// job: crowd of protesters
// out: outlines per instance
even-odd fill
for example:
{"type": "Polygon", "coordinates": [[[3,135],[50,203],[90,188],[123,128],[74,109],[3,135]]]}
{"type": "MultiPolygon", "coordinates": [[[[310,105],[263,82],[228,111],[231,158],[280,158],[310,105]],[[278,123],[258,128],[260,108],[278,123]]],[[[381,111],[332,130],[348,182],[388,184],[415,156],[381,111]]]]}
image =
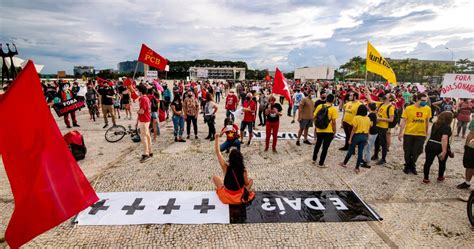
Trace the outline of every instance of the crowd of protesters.
{"type": "MultiPolygon", "coordinates": [[[[404,84],[394,87],[388,84],[376,83],[367,84],[346,82],[310,82],[288,81],[292,105],[288,105],[286,115],[291,117],[291,124],[298,120],[299,126],[296,145],[301,146],[300,140],[303,136],[303,144],[314,145],[312,162],[322,168],[327,167],[324,161],[339,127],[345,135],[344,146],[338,149],[347,153],[340,165],[346,168],[353,154],[357,154],[354,172],[359,173],[360,167],[371,168],[371,161],[375,161],[375,165],[385,166],[390,148],[392,135],[403,141],[404,161],[403,173],[417,175],[418,157],[424,152],[426,157],[423,167],[423,183],[429,183],[429,172],[434,159],[438,159],[439,168],[437,182],[443,182],[447,159],[454,156],[451,147],[453,135],[466,138],[463,164],[466,169],[465,180],[457,188],[468,188],[474,171],[474,134],[474,124],[471,119],[474,105],[474,100],[442,98],[438,87],[420,87],[414,84],[404,84]],[[314,125],[314,141],[309,141],[308,134],[314,125]],[[453,118],[457,121],[456,129],[451,129],[453,118]],[[338,117],[342,115],[341,124],[338,117]]],[[[163,82],[148,83],[142,81],[133,88],[124,86],[122,82],[108,81],[99,85],[92,81],[87,84],[86,102],[89,109],[101,109],[104,120],[104,129],[108,127],[109,117],[116,125],[116,116],[120,117],[120,111],[125,109],[125,119],[132,119],[131,102],[133,98],[133,89],[138,89],[137,93],[139,98],[138,122],[144,145],[144,152],[141,161],[145,161],[153,156],[149,128],[154,131],[153,142],[159,134],[159,122],[170,118],[173,124],[174,142],[185,142],[193,136],[197,140],[200,114],[208,127],[208,135],[204,138],[212,141],[217,137],[226,136],[225,141],[218,146],[218,151],[230,152],[234,146],[239,152],[245,138],[248,145],[251,144],[258,117],[259,126],[265,126],[265,152],[269,149],[272,139],[272,151],[277,154],[277,145],[280,122],[285,112],[283,108],[284,97],[272,94],[272,81],[213,82],[203,81],[194,82],[176,81],[170,86],[163,82]],[[223,128],[216,126],[216,117],[220,101],[224,101],[225,117],[223,128]],[[240,110],[242,112],[240,124],[235,118],[240,110]]],[[[46,99],[52,103],[69,99],[75,96],[78,90],[77,84],[61,83],[53,87],[44,83],[46,99]]],[[[70,127],[69,114],[64,117],[65,126],[70,127]]],[[[74,126],[78,126],[74,113],[70,113],[74,126]]],[[[221,180],[215,178],[216,186],[221,186],[221,180]]],[[[247,180],[239,179],[240,184],[248,184],[247,180]]],[[[91,120],[94,115],[100,116],[91,112],[91,120]]]]}

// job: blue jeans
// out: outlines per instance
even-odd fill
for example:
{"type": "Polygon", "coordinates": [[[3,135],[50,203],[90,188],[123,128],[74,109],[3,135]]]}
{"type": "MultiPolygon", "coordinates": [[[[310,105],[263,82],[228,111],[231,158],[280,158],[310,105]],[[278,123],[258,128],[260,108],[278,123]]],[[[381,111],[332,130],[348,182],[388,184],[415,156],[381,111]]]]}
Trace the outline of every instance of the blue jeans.
{"type": "Polygon", "coordinates": [[[181,116],[173,115],[172,119],[174,127],[174,136],[177,137],[177,136],[180,137],[182,136],[184,129],[184,118],[181,116]]]}
{"type": "Polygon", "coordinates": [[[357,170],[362,162],[362,161],[364,146],[367,144],[368,136],[367,134],[354,134],[348,151],[344,160],[344,164],[347,164],[355,150],[355,147],[358,146],[358,155],[356,164],[356,168],[357,170]]]}
{"type": "Polygon", "coordinates": [[[368,140],[367,144],[364,149],[364,161],[369,162],[370,162],[372,154],[372,150],[374,147],[375,141],[378,135],[377,133],[375,134],[369,134],[368,139],[368,140]]]}
{"type": "Polygon", "coordinates": [[[229,149],[233,146],[237,147],[237,148],[240,152],[241,143],[239,139],[235,139],[233,140],[226,140],[225,142],[220,145],[220,151],[223,151],[229,149]]]}

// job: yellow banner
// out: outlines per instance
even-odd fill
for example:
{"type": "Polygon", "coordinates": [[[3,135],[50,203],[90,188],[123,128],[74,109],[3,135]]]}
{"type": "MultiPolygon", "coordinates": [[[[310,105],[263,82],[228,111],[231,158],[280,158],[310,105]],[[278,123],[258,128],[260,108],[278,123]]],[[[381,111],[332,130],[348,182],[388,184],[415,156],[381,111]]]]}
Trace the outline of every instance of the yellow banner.
{"type": "Polygon", "coordinates": [[[393,70],[388,63],[372,45],[369,41],[367,44],[367,47],[366,70],[368,71],[379,75],[386,79],[389,82],[395,85],[396,85],[396,76],[393,70]]]}

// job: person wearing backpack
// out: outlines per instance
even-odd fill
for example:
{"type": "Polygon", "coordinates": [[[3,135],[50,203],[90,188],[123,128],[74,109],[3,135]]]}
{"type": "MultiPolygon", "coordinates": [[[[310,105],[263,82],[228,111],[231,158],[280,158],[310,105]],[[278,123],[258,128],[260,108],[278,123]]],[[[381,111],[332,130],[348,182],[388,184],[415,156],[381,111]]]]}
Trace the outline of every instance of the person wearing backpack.
{"type": "Polygon", "coordinates": [[[422,93],[417,95],[415,104],[409,105],[402,114],[402,120],[400,126],[400,130],[398,138],[401,142],[403,138],[403,146],[405,163],[403,171],[405,174],[412,173],[417,176],[416,166],[416,162],[419,156],[423,151],[424,144],[428,131],[429,120],[431,117],[431,110],[429,106],[427,106],[427,95],[422,93]]]}
{"type": "MultiPolygon", "coordinates": [[[[375,102],[378,106],[377,119],[377,138],[375,143],[375,147],[374,156],[370,159],[377,160],[380,149],[382,146],[382,156],[380,160],[375,164],[380,165],[384,165],[386,162],[386,158],[388,150],[387,134],[389,127],[389,123],[392,123],[394,121],[395,111],[395,107],[391,103],[394,99],[394,97],[391,93],[386,95],[380,95],[379,98],[383,102],[375,102]]],[[[366,98],[370,103],[374,102],[371,98],[366,98]]]]}
{"type": "Polygon", "coordinates": [[[322,150],[319,161],[319,167],[323,168],[327,167],[324,164],[326,157],[328,149],[333,139],[336,132],[336,120],[338,117],[338,113],[337,109],[333,105],[333,103],[335,98],[333,94],[328,94],[326,98],[326,103],[318,105],[314,113],[315,119],[316,132],[317,140],[314,149],[312,158],[313,164],[315,164],[318,156],[319,151],[322,144],[322,150]]]}

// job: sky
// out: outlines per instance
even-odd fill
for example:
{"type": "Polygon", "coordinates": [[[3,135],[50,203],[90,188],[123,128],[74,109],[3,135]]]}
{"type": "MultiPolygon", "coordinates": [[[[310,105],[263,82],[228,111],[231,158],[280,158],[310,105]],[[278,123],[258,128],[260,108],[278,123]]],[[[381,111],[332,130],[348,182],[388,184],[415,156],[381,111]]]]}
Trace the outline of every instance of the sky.
{"type": "Polygon", "coordinates": [[[403,0],[382,1],[378,0],[283,0],[261,1],[206,0],[184,1],[136,0],[34,0],[0,0],[0,43],[12,42],[16,44],[21,59],[33,59],[36,64],[45,64],[42,73],[56,73],[59,69],[72,73],[73,65],[93,65],[96,69],[117,68],[117,62],[137,59],[142,42],[169,60],[188,60],[203,59],[245,61],[251,69],[271,69],[278,67],[284,71],[291,71],[298,67],[324,65],[340,66],[356,55],[365,58],[368,39],[384,57],[400,59],[409,58],[444,60],[474,58],[474,1],[470,0],[403,0]]]}

